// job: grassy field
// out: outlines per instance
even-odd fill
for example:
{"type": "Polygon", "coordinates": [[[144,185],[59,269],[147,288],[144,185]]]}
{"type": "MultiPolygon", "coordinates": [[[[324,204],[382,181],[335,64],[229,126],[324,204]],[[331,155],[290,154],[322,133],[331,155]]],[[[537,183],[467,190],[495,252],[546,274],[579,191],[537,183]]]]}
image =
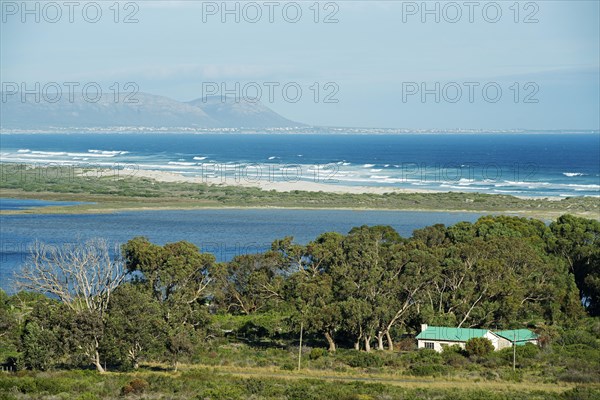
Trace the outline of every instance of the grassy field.
{"type": "Polygon", "coordinates": [[[173,182],[162,182],[140,177],[116,177],[97,170],[62,175],[59,168],[30,168],[23,166],[21,173],[14,173],[16,167],[12,166],[11,173],[2,172],[0,182],[0,197],[91,202],[95,203],[66,207],[49,207],[17,211],[3,211],[4,214],[20,213],[99,213],[123,210],[173,209],[224,208],[292,208],[345,209],[407,210],[452,211],[487,213],[508,213],[548,219],[567,213],[589,218],[600,219],[600,199],[579,197],[560,199],[527,199],[504,195],[493,195],[473,193],[397,193],[375,194],[347,194],[299,191],[285,192],[265,191],[258,188],[173,182]]]}
{"type": "Polygon", "coordinates": [[[422,399],[541,399],[593,399],[600,395],[599,385],[547,384],[532,384],[528,382],[495,382],[465,379],[417,378],[396,376],[375,376],[359,372],[351,374],[319,373],[312,371],[274,371],[267,368],[239,369],[228,367],[214,367],[182,366],[178,372],[156,371],[162,367],[154,365],[133,373],[112,372],[101,375],[90,371],[80,370],[41,372],[20,372],[16,374],[0,373],[0,399],[73,399],[82,400],[127,398],[168,399],[267,399],[308,400],[325,399],[329,400],[422,399]]]}

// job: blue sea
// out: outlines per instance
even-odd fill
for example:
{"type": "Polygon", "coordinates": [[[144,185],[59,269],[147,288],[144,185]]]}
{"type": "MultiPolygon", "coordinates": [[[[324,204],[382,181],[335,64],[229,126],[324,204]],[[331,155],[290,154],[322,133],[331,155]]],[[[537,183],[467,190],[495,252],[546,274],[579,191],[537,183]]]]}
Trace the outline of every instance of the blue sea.
{"type": "Polygon", "coordinates": [[[540,197],[600,196],[600,134],[596,133],[528,133],[414,134],[378,135],[344,134],[310,135],[286,134],[225,134],[79,133],[74,134],[4,134],[0,136],[0,159],[4,174],[11,174],[11,163],[29,163],[45,165],[104,167],[117,174],[125,168],[131,172],[140,169],[166,171],[210,179],[226,184],[236,181],[293,181],[301,191],[305,181],[349,186],[382,186],[395,188],[488,193],[540,197]]]}
{"type": "MultiPolygon", "coordinates": [[[[438,223],[449,225],[462,221],[474,221],[481,215],[473,213],[324,210],[250,209],[243,210],[229,209],[207,210],[122,212],[111,214],[79,215],[54,215],[40,214],[0,215],[0,288],[10,291],[12,274],[26,259],[31,245],[36,241],[59,245],[65,243],[76,243],[86,239],[97,237],[106,238],[116,244],[122,244],[136,236],[146,236],[153,242],[161,244],[183,240],[191,241],[203,250],[214,254],[219,261],[226,261],[239,254],[262,252],[269,249],[273,240],[292,235],[297,243],[306,244],[323,232],[332,231],[347,233],[352,227],[364,225],[392,225],[402,236],[409,237],[415,229],[438,223]]],[[[13,200],[12,206],[16,207],[19,200],[13,200]]],[[[8,203],[0,200],[0,205],[8,203]]],[[[30,201],[24,201],[24,205],[28,205],[30,201]]]]}

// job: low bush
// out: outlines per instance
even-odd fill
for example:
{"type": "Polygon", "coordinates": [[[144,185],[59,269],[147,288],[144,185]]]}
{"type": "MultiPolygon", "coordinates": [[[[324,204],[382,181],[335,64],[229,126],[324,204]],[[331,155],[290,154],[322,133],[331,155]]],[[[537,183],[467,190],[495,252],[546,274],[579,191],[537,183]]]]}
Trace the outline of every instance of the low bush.
{"type": "Polygon", "coordinates": [[[466,343],[465,350],[469,356],[483,357],[494,351],[494,347],[492,343],[489,339],[480,337],[476,337],[469,339],[466,343]]]}
{"type": "Polygon", "coordinates": [[[144,393],[150,384],[144,379],[137,378],[132,380],[126,385],[122,387],[121,392],[122,395],[126,395],[133,394],[138,395],[144,393]]]}
{"type": "Polygon", "coordinates": [[[309,358],[312,360],[316,360],[328,354],[326,350],[321,348],[312,348],[309,354],[309,358]]]}
{"type": "Polygon", "coordinates": [[[413,375],[418,376],[436,376],[447,375],[449,372],[449,368],[444,365],[432,365],[423,364],[419,365],[413,365],[409,368],[409,372],[413,375]]]}
{"type": "Polygon", "coordinates": [[[357,351],[352,351],[350,356],[346,359],[346,363],[351,367],[360,368],[381,367],[383,364],[383,360],[378,354],[374,353],[361,352],[357,351]]]}

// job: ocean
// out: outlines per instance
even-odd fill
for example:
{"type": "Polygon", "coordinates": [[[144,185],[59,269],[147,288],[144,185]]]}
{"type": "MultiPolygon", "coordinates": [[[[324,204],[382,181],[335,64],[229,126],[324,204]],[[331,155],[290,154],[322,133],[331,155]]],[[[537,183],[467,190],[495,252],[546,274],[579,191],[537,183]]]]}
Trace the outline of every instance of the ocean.
{"type": "MultiPolygon", "coordinates": [[[[52,244],[73,243],[96,237],[105,238],[115,244],[122,244],[136,236],[146,236],[153,242],[161,244],[183,240],[191,241],[203,250],[214,254],[218,261],[227,261],[239,254],[254,253],[266,251],[274,240],[292,235],[296,243],[305,244],[324,232],[335,231],[346,234],[352,227],[364,225],[391,225],[404,237],[411,236],[415,229],[438,223],[449,225],[462,221],[474,221],[481,215],[475,213],[441,212],[359,211],[336,210],[248,209],[210,209],[205,210],[123,212],[108,214],[76,215],[71,214],[55,215],[40,214],[0,215],[0,288],[12,292],[11,282],[13,273],[26,259],[31,245],[36,241],[52,244]]],[[[14,200],[0,199],[0,208],[10,205],[11,209],[32,206],[29,200],[14,200]]]]}
{"type": "Polygon", "coordinates": [[[4,134],[0,136],[0,159],[5,174],[10,173],[10,163],[31,163],[39,165],[72,165],[109,168],[118,171],[123,168],[168,171],[185,175],[217,179],[226,184],[241,179],[252,181],[263,180],[296,182],[299,190],[306,181],[349,186],[381,186],[397,188],[505,194],[538,197],[600,196],[600,135],[596,133],[551,133],[410,134],[382,135],[341,134],[313,135],[283,134],[232,134],[78,133],[74,134],[4,134]]]}

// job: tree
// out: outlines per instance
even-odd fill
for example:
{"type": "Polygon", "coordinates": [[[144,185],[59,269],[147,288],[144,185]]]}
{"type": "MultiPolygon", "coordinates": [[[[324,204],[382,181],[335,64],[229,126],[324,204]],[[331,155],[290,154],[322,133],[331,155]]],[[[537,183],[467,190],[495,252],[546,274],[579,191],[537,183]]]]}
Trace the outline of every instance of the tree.
{"type": "Polygon", "coordinates": [[[13,346],[16,338],[16,333],[18,330],[18,322],[15,310],[10,301],[10,297],[0,288],[0,348],[5,347],[13,346]]]}
{"type": "Polygon", "coordinates": [[[465,345],[465,350],[469,356],[475,356],[482,357],[490,353],[495,349],[492,343],[489,339],[481,337],[475,337],[468,340],[465,345]]]}
{"type": "Polygon", "coordinates": [[[343,322],[341,314],[340,303],[334,296],[334,285],[330,273],[335,263],[340,261],[342,234],[331,232],[320,235],[305,247],[297,246],[291,248],[291,241],[282,246],[282,242],[278,242],[280,251],[285,255],[290,266],[286,269],[291,270],[295,266],[295,272],[286,279],[284,294],[286,302],[292,305],[298,314],[298,318],[303,322],[307,332],[322,333],[327,341],[330,352],[335,352],[337,348],[335,334],[341,329],[343,322]]]}
{"type": "Polygon", "coordinates": [[[269,251],[263,254],[238,255],[231,262],[218,264],[215,268],[213,274],[213,292],[215,302],[227,312],[239,313],[249,315],[260,310],[275,306],[282,299],[281,290],[284,278],[280,272],[281,260],[277,252],[269,251]]]}
{"type": "Polygon", "coordinates": [[[382,310],[387,307],[383,304],[390,295],[389,290],[389,279],[394,279],[398,275],[389,272],[395,252],[395,245],[399,244],[402,240],[395,230],[388,226],[362,226],[352,229],[342,242],[342,251],[341,259],[332,270],[332,276],[335,283],[335,294],[341,298],[341,308],[347,322],[348,331],[355,337],[355,348],[359,350],[361,340],[366,351],[371,351],[371,342],[376,335],[381,335],[382,317],[382,310]]]}
{"type": "Polygon", "coordinates": [[[106,334],[102,345],[108,348],[120,362],[134,369],[138,369],[140,360],[151,351],[158,355],[164,349],[161,345],[164,341],[165,330],[162,310],[159,303],[151,296],[136,285],[128,283],[121,285],[115,292],[109,307],[106,328],[106,334]]]}
{"type": "Polygon", "coordinates": [[[174,309],[179,307],[188,308],[188,317],[192,305],[203,298],[206,294],[206,290],[211,280],[209,272],[215,261],[214,255],[207,253],[201,253],[197,246],[185,241],[170,243],[161,246],[151,243],[145,237],[136,237],[125,244],[122,249],[126,262],[126,268],[131,273],[141,272],[140,279],[149,289],[156,300],[174,309]]]}
{"type": "Polygon", "coordinates": [[[123,264],[119,256],[118,247],[111,251],[108,241],[101,239],[92,239],[83,243],[67,244],[60,246],[54,246],[36,242],[30,251],[30,255],[20,271],[16,273],[16,281],[19,289],[38,292],[57,298],[85,321],[90,322],[87,326],[93,326],[92,331],[87,332],[82,339],[81,348],[99,372],[104,372],[100,358],[99,345],[103,332],[103,325],[112,294],[124,278],[123,264]]]}
{"type": "Polygon", "coordinates": [[[41,327],[35,322],[29,322],[24,327],[22,340],[23,344],[22,348],[23,352],[23,360],[25,368],[36,370],[48,370],[53,366],[57,357],[56,344],[57,339],[52,331],[41,327]]]}
{"type": "Polygon", "coordinates": [[[585,305],[591,316],[600,316],[600,222],[595,220],[580,218],[569,215],[563,215],[549,226],[555,237],[549,244],[553,252],[563,257],[567,262],[572,273],[585,305]]]}
{"type": "MultiPolygon", "coordinates": [[[[77,350],[76,346],[81,343],[80,338],[75,336],[72,330],[74,323],[75,312],[59,301],[41,295],[28,299],[31,309],[22,325],[21,333],[18,348],[22,355],[23,366],[28,369],[47,370],[52,368],[57,364],[64,363],[70,360],[72,354],[77,350]]],[[[21,294],[14,296],[26,297],[21,294]]]]}
{"type": "Polygon", "coordinates": [[[207,288],[211,282],[211,272],[214,266],[215,258],[211,253],[201,253],[198,247],[188,242],[182,241],[161,246],[149,242],[146,238],[138,237],[127,242],[122,249],[125,256],[127,269],[160,305],[162,309],[166,332],[166,347],[173,361],[175,370],[180,356],[190,350],[194,333],[206,323],[207,317],[206,300],[209,295],[207,288]]]}

